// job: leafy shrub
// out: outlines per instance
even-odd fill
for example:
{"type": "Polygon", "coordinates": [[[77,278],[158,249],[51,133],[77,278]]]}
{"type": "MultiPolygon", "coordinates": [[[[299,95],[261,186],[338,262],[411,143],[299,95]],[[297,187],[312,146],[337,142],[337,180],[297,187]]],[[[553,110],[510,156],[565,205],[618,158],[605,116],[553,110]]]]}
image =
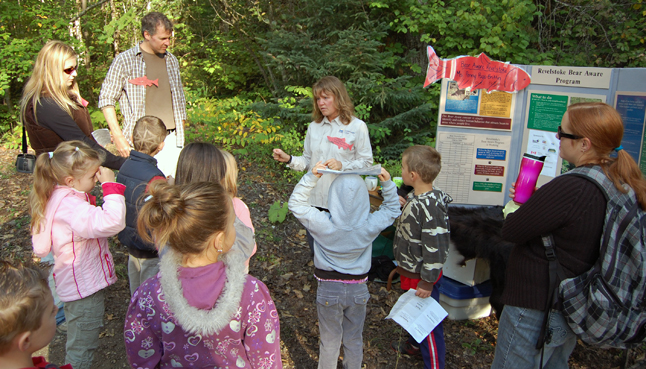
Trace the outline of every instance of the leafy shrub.
{"type": "Polygon", "coordinates": [[[279,131],[281,127],[275,122],[274,118],[263,118],[257,113],[245,108],[251,102],[237,97],[223,100],[202,98],[196,100],[193,106],[189,111],[189,127],[194,124],[194,129],[188,129],[188,135],[189,141],[201,140],[207,142],[214,142],[221,145],[225,150],[231,150],[235,147],[245,147],[249,145],[267,145],[280,140],[284,137],[279,131]]]}

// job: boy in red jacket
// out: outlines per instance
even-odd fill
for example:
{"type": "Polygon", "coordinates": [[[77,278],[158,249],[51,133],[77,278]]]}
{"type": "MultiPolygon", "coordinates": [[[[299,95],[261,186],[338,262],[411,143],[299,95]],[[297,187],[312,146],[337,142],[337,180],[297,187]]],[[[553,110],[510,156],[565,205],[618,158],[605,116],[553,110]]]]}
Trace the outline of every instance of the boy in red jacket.
{"type": "MultiPolygon", "coordinates": [[[[47,363],[43,357],[32,357],[33,353],[48,345],[56,333],[56,315],[59,309],[55,304],[48,284],[46,271],[32,267],[28,267],[21,264],[13,265],[5,261],[0,261],[0,368],[7,369],[29,369],[36,368],[59,369],[56,365],[47,363]]],[[[72,369],[70,364],[60,367],[60,369],[72,369]]]]}

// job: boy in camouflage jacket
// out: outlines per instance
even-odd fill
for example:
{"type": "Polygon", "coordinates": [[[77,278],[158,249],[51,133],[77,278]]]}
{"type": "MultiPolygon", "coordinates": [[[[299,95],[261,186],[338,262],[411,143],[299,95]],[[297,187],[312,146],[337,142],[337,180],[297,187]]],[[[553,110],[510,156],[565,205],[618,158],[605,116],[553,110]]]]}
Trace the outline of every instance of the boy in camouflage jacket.
{"type": "MultiPolygon", "coordinates": [[[[397,271],[400,275],[402,290],[416,289],[416,295],[422,298],[431,297],[439,301],[439,281],[442,274],[442,267],[448,255],[449,241],[449,224],[447,210],[448,205],[452,200],[450,196],[432,185],[441,168],[441,156],[434,148],[418,145],[407,148],[402,157],[402,178],[404,183],[415,188],[408,195],[407,201],[397,222],[397,229],[393,243],[395,259],[398,263],[397,271]]],[[[441,323],[419,344],[409,337],[408,342],[401,344],[394,342],[392,347],[399,352],[415,355],[421,355],[424,361],[424,368],[444,368],[445,360],[445,347],[442,324],[441,323]]]]}

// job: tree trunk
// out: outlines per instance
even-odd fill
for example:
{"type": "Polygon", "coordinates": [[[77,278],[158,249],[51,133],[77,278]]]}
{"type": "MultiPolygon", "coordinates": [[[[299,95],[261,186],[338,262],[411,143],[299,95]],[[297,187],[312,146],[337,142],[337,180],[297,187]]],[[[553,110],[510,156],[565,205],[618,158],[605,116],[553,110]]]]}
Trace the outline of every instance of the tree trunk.
{"type": "MultiPolygon", "coordinates": [[[[119,54],[120,50],[119,43],[120,32],[117,27],[114,32],[113,37],[113,45],[114,57],[115,57],[119,54]]],[[[110,0],[109,2],[110,4],[112,19],[118,19],[118,16],[114,0],[110,0]]]]}

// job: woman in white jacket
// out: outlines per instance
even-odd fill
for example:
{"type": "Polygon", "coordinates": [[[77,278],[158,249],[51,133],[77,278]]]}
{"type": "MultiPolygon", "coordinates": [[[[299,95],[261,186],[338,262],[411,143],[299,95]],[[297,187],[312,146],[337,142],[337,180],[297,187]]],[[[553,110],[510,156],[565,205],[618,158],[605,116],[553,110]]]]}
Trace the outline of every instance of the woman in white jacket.
{"type": "MultiPolygon", "coordinates": [[[[366,123],[354,116],[354,107],[343,83],[337,78],[333,76],[326,76],[314,84],[312,90],[314,98],[313,103],[313,119],[308,128],[304,143],[304,151],[302,156],[292,156],[277,148],[273,150],[273,158],[280,162],[286,163],[291,169],[299,171],[311,171],[317,162],[322,161],[327,168],[335,170],[346,170],[367,168],[373,164],[373,156],[366,123]]],[[[324,209],[328,208],[327,204],[329,187],[337,175],[325,175],[316,185],[310,195],[309,205],[324,209]]]]}
{"type": "Polygon", "coordinates": [[[58,295],[65,304],[64,309],[68,327],[65,361],[77,369],[88,369],[92,366],[93,354],[97,347],[104,314],[104,289],[117,281],[112,256],[109,250],[107,238],[120,232],[125,226],[125,186],[114,182],[115,176],[111,170],[100,166],[103,161],[102,153],[97,152],[81,141],[67,141],[59,144],[55,151],[41,154],[36,161],[33,189],[29,195],[33,249],[36,256],[43,257],[52,252],[54,256],[54,277],[58,295]],[[104,202],[101,208],[96,206],[94,196],[87,193],[94,188],[97,180],[102,183],[104,202]]]}

